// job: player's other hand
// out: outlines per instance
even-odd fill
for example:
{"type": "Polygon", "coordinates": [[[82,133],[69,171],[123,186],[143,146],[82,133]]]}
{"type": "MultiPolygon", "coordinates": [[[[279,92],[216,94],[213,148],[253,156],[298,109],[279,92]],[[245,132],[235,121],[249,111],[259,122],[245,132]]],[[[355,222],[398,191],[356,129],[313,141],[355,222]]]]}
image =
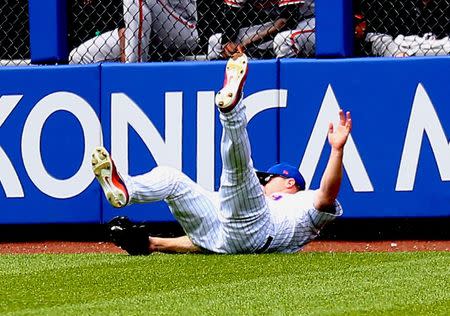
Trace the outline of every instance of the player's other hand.
{"type": "Polygon", "coordinates": [[[232,42],[227,42],[223,47],[222,53],[222,57],[228,59],[226,58],[230,58],[236,53],[244,53],[245,50],[243,45],[241,44],[236,43],[232,42]]]}
{"type": "Polygon", "coordinates": [[[340,118],[339,123],[335,129],[332,123],[329,124],[328,135],[328,140],[333,149],[342,150],[346,142],[351,131],[352,126],[352,122],[350,112],[346,112],[346,114],[344,114],[343,110],[339,110],[339,116],[340,118]]]}

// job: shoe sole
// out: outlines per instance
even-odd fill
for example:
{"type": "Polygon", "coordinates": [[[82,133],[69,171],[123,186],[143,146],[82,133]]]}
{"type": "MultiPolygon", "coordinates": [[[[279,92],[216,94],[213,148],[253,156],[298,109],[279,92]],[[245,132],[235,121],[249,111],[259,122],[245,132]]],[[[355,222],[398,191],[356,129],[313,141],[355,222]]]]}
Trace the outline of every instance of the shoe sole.
{"type": "Polygon", "coordinates": [[[238,54],[234,57],[229,59],[226,66],[226,70],[224,87],[216,94],[215,102],[218,108],[222,110],[226,110],[231,108],[235,106],[239,100],[241,96],[240,90],[241,91],[247,75],[248,69],[248,60],[246,54],[238,54]],[[237,75],[234,77],[235,73],[237,75]]]}
{"type": "Polygon", "coordinates": [[[92,167],[94,174],[99,182],[107,199],[111,205],[118,208],[126,205],[127,195],[119,188],[113,183],[114,164],[107,150],[103,147],[99,147],[94,150],[92,157],[92,167]]]}

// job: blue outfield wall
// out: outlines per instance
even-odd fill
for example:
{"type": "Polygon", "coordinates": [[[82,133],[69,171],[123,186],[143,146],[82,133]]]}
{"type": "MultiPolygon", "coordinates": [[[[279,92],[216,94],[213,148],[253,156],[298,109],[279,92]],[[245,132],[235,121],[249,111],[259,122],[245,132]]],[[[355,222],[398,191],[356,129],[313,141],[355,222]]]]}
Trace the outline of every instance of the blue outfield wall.
{"type": "Polygon", "coordinates": [[[391,59],[359,59],[308,61],[283,60],[280,64],[280,87],[289,91],[288,108],[281,111],[281,126],[280,155],[283,159],[297,163],[311,187],[318,187],[321,175],[325,167],[329,146],[325,144],[328,121],[337,119],[338,107],[352,112],[353,130],[345,149],[344,160],[345,173],[340,196],[345,209],[345,217],[417,217],[450,216],[450,148],[449,144],[450,122],[450,99],[448,74],[450,70],[450,57],[433,58],[391,59]]]}
{"type": "Polygon", "coordinates": [[[93,182],[94,178],[90,169],[90,147],[95,146],[101,142],[99,114],[100,114],[100,66],[88,66],[80,68],[62,67],[36,67],[4,68],[0,70],[0,181],[2,189],[1,196],[0,223],[30,223],[97,222],[101,221],[99,187],[93,182]]]}
{"type": "MultiPolygon", "coordinates": [[[[217,190],[220,176],[220,142],[221,128],[218,114],[213,105],[215,92],[221,87],[225,61],[140,64],[110,64],[83,66],[56,66],[0,69],[0,182],[3,189],[1,195],[0,223],[99,223],[119,214],[127,215],[135,220],[152,221],[174,220],[164,203],[134,205],[125,209],[112,209],[105,201],[90,169],[90,151],[101,142],[110,150],[120,169],[131,175],[145,173],[158,164],[175,166],[206,188],[217,190]]],[[[346,148],[342,189],[339,197],[348,218],[397,217],[427,217],[450,216],[450,149],[447,132],[450,128],[450,96],[447,74],[450,70],[450,58],[377,59],[251,61],[245,96],[255,168],[265,169],[275,162],[282,160],[297,164],[312,188],[318,187],[329,151],[326,136],[328,121],[336,121],[339,107],[352,112],[354,127],[346,148]]]]}

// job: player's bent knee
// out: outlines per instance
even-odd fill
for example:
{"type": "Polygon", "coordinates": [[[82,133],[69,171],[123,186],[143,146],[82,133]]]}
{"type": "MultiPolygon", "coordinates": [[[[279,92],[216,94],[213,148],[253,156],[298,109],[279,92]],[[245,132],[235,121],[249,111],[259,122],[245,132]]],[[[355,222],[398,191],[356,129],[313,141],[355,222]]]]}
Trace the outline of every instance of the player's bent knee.
{"type": "Polygon", "coordinates": [[[289,35],[292,33],[289,31],[284,31],[286,32],[281,32],[277,34],[274,38],[273,43],[273,49],[274,53],[277,58],[281,58],[290,56],[293,52],[292,43],[290,42],[289,35]]]}
{"type": "Polygon", "coordinates": [[[181,170],[180,172],[178,169],[168,166],[157,166],[153,168],[151,172],[155,174],[158,178],[164,179],[164,178],[168,179],[173,178],[181,174],[181,170]]]}
{"type": "Polygon", "coordinates": [[[69,64],[80,64],[81,62],[81,55],[78,51],[77,49],[74,49],[70,52],[69,57],[69,64]]]}

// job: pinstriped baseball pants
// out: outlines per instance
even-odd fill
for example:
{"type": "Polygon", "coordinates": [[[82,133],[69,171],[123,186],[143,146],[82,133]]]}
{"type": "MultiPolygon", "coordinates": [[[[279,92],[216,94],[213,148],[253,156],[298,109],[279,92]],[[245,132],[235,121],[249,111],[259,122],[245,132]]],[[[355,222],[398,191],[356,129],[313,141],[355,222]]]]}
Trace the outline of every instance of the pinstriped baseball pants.
{"type": "Polygon", "coordinates": [[[244,105],[240,101],[233,110],[228,113],[220,113],[220,119],[223,126],[221,145],[221,155],[223,163],[219,193],[210,192],[204,189],[178,170],[170,167],[157,167],[148,173],[134,177],[126,177],[125,182],[130,195],[130,203],[144,203],[162,200],[166,201],[171,211],[186,233],[194,244],[206,250],[218,253],[245,253],[254,252],[261,248],[266,242],[273,229],[268,206],[262,189],[253,167],[249,140],[246,128],[247,124],[244,105]]]}

